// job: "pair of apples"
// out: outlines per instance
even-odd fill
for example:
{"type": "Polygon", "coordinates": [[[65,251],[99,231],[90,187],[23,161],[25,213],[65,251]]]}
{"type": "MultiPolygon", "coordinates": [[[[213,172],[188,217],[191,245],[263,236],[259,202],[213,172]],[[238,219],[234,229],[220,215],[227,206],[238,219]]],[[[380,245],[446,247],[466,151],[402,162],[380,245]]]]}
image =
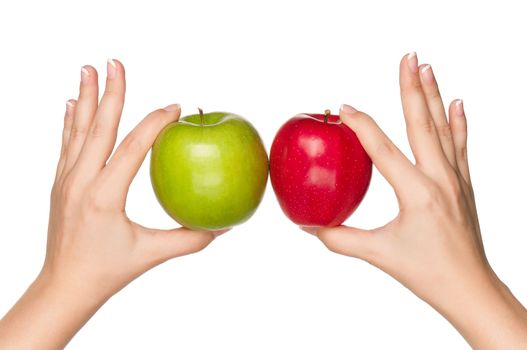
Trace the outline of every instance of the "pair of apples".
{"type": "Polygon", "coordinates": [[[246,120],[238,115],[222,112],[205,113],[199,108],[199,114],[187,116],[166,126],[158,136],[152,148],[151,163],[151,179],[155,194],[165,211],[182,226],[198,230],[219,230],[232,227],[249,219],[256,210],[263,196],[269,171],[273,188],[282,209],[288,218],[299,226],[338,226],[351,215],[365,195],[371,179],[372,163],[353,131],[327,110],[324,114],[299,114],[287,121],[279,130],[272,144],[269,162],[263,143],[256,129],[246,120]]]}

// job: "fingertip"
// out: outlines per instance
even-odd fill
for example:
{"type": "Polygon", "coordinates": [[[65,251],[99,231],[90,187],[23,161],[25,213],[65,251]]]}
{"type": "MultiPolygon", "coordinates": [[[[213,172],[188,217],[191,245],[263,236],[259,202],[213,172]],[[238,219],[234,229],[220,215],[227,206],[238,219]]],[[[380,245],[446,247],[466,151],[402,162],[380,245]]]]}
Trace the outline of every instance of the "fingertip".
{"type": "Polygon", "coordinates": [[[124,66],[120,60],[113,58],[109,58],[108,61],[109,65],[110,64],[118,70],[123,71],[124,71],[124,66]]]}
{"type": "Polygon", "coordinates": [[[214,238],[216,238],[231,230],[231,228],[226,229],[214,231],[211,231],[212,235],[213,233],[214,238]]]}
{"type": "Polygon", "coordinates": [[[351,106],[346,104],[342,104],[340,108],[339,114],[341,121],[349,127],[353,129],[353,121],[361,114],[358,110],[351,106]]]}
{"type": "Polygon", "coordinates": [[[299,228],[304,231],[312,235],[317,236],[320,228],[319,227],[309,226],[300,226],[299,228]]]}
{"type": "Polygon", "coordinates": [[[89,65],[85,65],[81,67],[81,84],[83,85],[96,83],[98,74],[96,69],[93,66],[89,65]]]}
{"type": "Polygon", "coordinates": [[[430,64],[422,64],[418,66],[418,68],[419,74],[421,79],[425,85],[427,84],[429,85],[435,81],[434,76],[432,68],[430,64]]]}
{"type": "Polygon", "coordinates": [[[70,99],[66,101],[66,109],[64,117],[64,125],[67,126],[71,124],[72,124],[73,119],[77,100],[73,99],[70,99]]]}
{"type": "Polygon", "coordinates": [[[418,69],[418,60],[416,52],[413,51],[403,56],[400,62],[400,72],[407,71],[414,73],[417,73],[418,69]]]}
{"type": "Polygon", "coordinates": [[[179,104],[171,104],[163,108],[164,111],[171,112],[180,112],[181,108],[179,104]]]}
{"type": "Polygon", "coordinates": [[[74,109],[76,104],[76,100],[74,99],[70,99],[66,101],[66,111],[67,113],[71,113],[74,109]]]}
{"type": "Polygon", "coordinates": [[[342,104],[340,108],[340,114],[343,115],[350,115],[354,114],[358,112],[357,109],[356,109],[350,105],[346,104],[342,104]]]}
{"type": "Polygon", "coordinates": [[[462,99],[458,99],[454,101],[454,109],[457,116],[461,117],[465,117],[465,114],[463,101],[462,99]]]}
{"type": "Polygon", "coordinates": [[[112,80],[117,77],[124,79],[125,73],[124,65],[118,60],[113,58],[108,58],[107,61],[107,78],[108,80],[112,80]]]}
{"type": "Polygon", "coordinates": [[[460,121],[464,121],[465,117],[464,107],[463,102],[463,100],[459,99],[455,99],[450,103],[449,108],[449,123],[452,125],[457,125],[460,121]]]}

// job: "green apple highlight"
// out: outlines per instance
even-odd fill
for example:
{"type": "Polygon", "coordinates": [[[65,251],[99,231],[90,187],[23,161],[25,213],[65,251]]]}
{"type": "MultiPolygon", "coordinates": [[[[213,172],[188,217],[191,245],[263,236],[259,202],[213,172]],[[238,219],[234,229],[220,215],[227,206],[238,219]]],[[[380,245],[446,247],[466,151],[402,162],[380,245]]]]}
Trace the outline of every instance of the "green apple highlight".
{"type": "Polygon", "coordinates": [[[260,137],[255,128],[246,120],[238,115],[222,112],[216,112],[203,114],[201,110],[199,114],[187,116],[166,126],[158,136],[152,148],[151,161],[151,179],[154,191],[161,205],[170,216],[183,226],[198,230],[217,230],[231,227],[247,220],[256,210],[263,196],[268,177],[268,157],[260,137]]]}

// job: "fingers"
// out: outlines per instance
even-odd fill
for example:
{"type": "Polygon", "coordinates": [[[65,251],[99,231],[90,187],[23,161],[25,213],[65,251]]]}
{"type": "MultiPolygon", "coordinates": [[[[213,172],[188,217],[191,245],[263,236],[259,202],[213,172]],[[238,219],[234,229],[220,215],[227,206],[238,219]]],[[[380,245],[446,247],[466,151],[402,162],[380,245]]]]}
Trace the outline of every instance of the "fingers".
{"type": "Polygon", "coordinates": [[[457,99],[450,104],[449,111],[449,122],[453,138],[456,162],[460,173],[466,182],[470,184],[470,177],[467,153],[467,123],[462,100],[457,99]]]}
{"type": "Polygon", "coordinates": [[[101,178],[102,186],[107,187],[110,194],[114,195],[118,205],[123,205],[131,182],[135,176],[148,152],[161,130],[169,123],[177,120],[180,115],[180,106],[176,104],[155,111],[151,113],[132,130],[118,147],[101,174],[101,178]]]}
{"type": "Polygon", "coordinates": [[[107,72],[106,87],[93,120],[80,155],[78,160],[79,171],[91,177],[95,176],[105,166],[106,162],[112,151],[115,144],[120,119],[124,104],[125,94],[125,73],[123,65],[119,61],[110,59],[107,63],[107,72]]]}
{"type": "Polygon", "coordinates": [[[98,83],[96,70],[90,66],[84,66],[81,70],[81,78],[79,98],[76,105],[74,121],[72,126],[67,154],[63,172],[69,172],[77,160],[83,145],[94,115],[97,109],[98,101],[98,83]]]}
{"type": "Polygon", "coordinates": [[[454,150],[454,146],[450,127],[448,123],[443,103],[433,71],[432,67],[428,64],[420,66],[419,70],[420,74],[421,85],[425,96],[429,111],[434,122],[443,151],[450,165],[456,167],[456,162],[454,150]]]}
{"type": "Polygon", "coordinates": [[[423,91],[420,76],[419,78],[417,57],[415,53],[410,53],[403,58],[400,65],[400,84],[402,104],[407,127],[408,139],[418,166],[424,170],[429,175],[434,175],[438,165],[443,165],[446,161],[428,105],[423,91]]]}
{"type": "Polygon", "coordinates": [[[365,150],[380,173],[384,176],[394,189],[398,196],[404,195],[405,189],[418,180],[419,174],[413,165],[391,141],[378,126],[372,118],[364,113],[356,111],[353,107],[346,105],[342,105],[340,112],[341,120],[355,132],[365,150]]]}
{"type": "Polygon", "coordinates": [[[344,226],[336,226],[338,227],[324,228],[312,228],[302,227],[303,230],[317,236],[329,250],[336,253],[361,259],[372,263],[375,261],[376,253],[379,249],[379,238],[374,230],[370,231],[344,226]]]}
{"type": "Polygon", "coordinates": [[[66,110],[64,118],[64,124],[62,136],[62,142],[60,156],[58,163],[56,172],[55,181],[57,181],[61,176],[63,171],[70,135],[73,123],[74,115],[75,111],[76,101],[72,99],[67,101],[66,106],[66,110]]]}
{"type": "Polygon", "coordinates": [[[224,231],[193,231],[183,227],[172,230],[162,230],[146,228],[136,224],[139,230],[140,236],[143,240],[143,250],[148,264],[154,266],[173,258],[186,255],[197,252],[203,249],[212,242],[219,233],[224,231]]]}

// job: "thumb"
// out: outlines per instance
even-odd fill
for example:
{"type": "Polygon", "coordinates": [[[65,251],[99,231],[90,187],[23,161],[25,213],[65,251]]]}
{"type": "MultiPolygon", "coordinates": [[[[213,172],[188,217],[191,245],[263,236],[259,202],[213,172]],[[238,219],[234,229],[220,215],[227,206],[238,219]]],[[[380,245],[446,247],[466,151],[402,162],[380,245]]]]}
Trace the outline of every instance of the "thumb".
{"type": "Polygon", "coordinates": [[[219,235],[228,230],[216,231],[196,231],[183,227],[170,230],[164,230],[148,228],[140,226],[141,234],[144,238],[144,250],[147,256],[147,260],[159,263],[161,263],[170,259],[198,252],[206,247],[219,235]]]}
{"type": "Polygon", "coordinates": [[[375,242],[378,235],[376,234],[375,230],[365,230],[341,225],[336,227],[321,227],[317,228],[311,227],[302,227],[303,230],[309,233],[316,235],[325,245],[330,251],[340,254],[361,259],[370,262],[377,250],[377,243],[375,242]]]}

